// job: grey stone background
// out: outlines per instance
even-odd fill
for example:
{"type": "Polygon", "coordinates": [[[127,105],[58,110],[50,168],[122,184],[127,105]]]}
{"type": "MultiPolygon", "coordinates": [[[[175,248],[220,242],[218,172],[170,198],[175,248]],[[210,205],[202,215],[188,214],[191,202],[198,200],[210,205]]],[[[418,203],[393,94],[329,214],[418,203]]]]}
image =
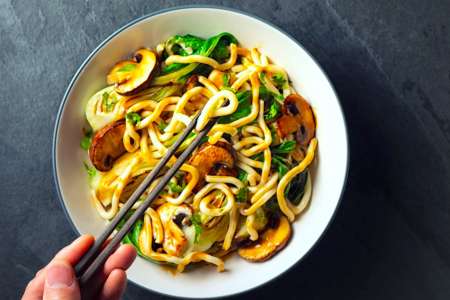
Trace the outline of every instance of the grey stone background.
{"type": "MultiPolygon", "coordinates": [[[[307,48],[328,73],[338,92],[347,118],[351,149],[351,164],[347,189],[335,220],[318,246],[305,260],[276,281],[241,296],[246,299],[273,299],[282,295],[286,299],[450,299],[450,1],[406,1],[293,1],[214,1],[210,3],[237,8],[269,20],[289,32],[307,48]]],[[[116,29],[135,18],[160,9],[193,2],[181,1],[12,1],[0,0],[0,154],[2,166],[0,174],[0,229],[1,235],[0,258],[0,299],[18,299],[31,276],[60,248],[76,237],[59,204],[53,183],[51,167],[52,132],[58,107],[65,89],[78,66],[100,42],[116,29]]],[[[124,299],[167,299],[130,284],[124,299]]]]}

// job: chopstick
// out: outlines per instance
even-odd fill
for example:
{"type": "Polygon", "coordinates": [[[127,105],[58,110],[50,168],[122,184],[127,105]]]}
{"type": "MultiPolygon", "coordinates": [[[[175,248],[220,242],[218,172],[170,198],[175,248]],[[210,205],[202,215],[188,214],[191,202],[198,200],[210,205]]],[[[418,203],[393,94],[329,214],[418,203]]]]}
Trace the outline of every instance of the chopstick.
{"type": "Polygon", "coordinates": [[[154,189],[150,192],[133,214],[128,218],[120,229],[116,233],[105,246],[105,243],[120,222],[131,209],[132,207],[162,170],[166,165],[179,147],[192,131],[195,127],[199,116],[199,113],[187,126],[182,134],[170,148],[160,161],[133,193],[115,217],[114,217],[89,250],[76,265],[75,270],[80,286],[84,286],[113,252],[138,219],[142,217],[147,209],[156,198],[187,159],[197,147],[201,144],[203,139],[215,124],[217,120],[216,118],[211,119],[207,124],[204,129],[199,132],[192,142],[182,153],[177,159],[175,163],[161,179],[154,189]]]}

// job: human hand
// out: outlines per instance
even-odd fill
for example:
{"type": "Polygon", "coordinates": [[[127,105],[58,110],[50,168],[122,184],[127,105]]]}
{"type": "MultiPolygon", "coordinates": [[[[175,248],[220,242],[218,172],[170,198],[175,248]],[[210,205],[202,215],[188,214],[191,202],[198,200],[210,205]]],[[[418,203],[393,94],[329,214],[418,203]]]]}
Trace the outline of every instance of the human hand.
{"type": "Polygon", "coordinates": [[[21,300],[38,300],[61,299],[65,300],[86,299],[92,299],[111,300],[120,299],[126,287],[126,275],[125,271],[132,263],[136,256],[136,250],[130,245],[122,245],[108,258],[104,265],[86,286],[80,290],[73,268],[87,250],[91,247],[94,242],[94,238],[89,235],[83,235],[57,253],[47,266],[37,272],[35,277],[29,282],[23,295],[21,300]]]}

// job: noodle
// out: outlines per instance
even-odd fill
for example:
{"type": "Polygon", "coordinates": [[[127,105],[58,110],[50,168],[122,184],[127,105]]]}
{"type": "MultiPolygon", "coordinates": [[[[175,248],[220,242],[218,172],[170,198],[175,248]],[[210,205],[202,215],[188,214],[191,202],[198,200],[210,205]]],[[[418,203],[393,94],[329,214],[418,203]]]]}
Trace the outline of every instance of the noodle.
{"type": "MultiPolygon", "coordinates": [[[[190,36],[175,36],[156,47],[160,66],[155,76],[134,92],[121,95],[117,89],[121,81],[102,89],[89,99],[86,109],[86,117],[95,134],[91,148],[102,143],[99,132],[112,125],[120,126],[120,140],[106,141],[105,151],[124,149],[117,155],[111,155],[103,160],[112,167],[106,170],[97,167],[98,161],[91,161],[98,170],[91,182],[91,198],[99,216],[108,221],[116,215],[131,194],[175,142],[192,120],[198,115],[196,127],[182,144],[177,152],[132,208],[137,209],[156,186],[168,168],[172,166],[179,155],[212,118],[218,119],[208,134],[207,140],[178,171],[144,215],[134,226],[133,233],[126,235],[124,242],[133,244],[144,259],[175,265],[178,272],[184,271],[187,265],[201,261],[216,265],[218,271],[224,271],[224,264],[217,249],[225,253],[241,247],[239,243],[244,239],[254,243],[263,238],[269,218],[283,214],[291,222],[308,207],[312,193],[312,179],[308,168],[314,160],[317,143],[315,136],[315,117],[308,119],[304,110],[297,112],[284,103],[295,92],[284,69],[271,61],[269,57],[258,49],[241,47],[231,34],[223,33],[206,40],[190,36]],[[281,119],[291,118],[286,129],[281,119]],[[273,206],[279,212],[273,215],[273,206]]],[[[125,76],[118,71],[117,78],[125,76]]]]}

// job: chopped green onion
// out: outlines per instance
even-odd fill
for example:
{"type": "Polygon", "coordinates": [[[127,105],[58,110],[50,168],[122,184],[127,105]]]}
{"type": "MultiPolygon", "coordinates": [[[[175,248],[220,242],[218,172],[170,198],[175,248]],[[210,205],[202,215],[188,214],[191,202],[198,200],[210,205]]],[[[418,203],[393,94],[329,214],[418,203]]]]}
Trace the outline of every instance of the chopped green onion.
{"type": "Polygon", "coordinates": [[[141,117],[138,113],[134,112],[131,112],[126,114],[126,120],[132,124],[135,125],[139,122],[141,121],[141,117]]]}

